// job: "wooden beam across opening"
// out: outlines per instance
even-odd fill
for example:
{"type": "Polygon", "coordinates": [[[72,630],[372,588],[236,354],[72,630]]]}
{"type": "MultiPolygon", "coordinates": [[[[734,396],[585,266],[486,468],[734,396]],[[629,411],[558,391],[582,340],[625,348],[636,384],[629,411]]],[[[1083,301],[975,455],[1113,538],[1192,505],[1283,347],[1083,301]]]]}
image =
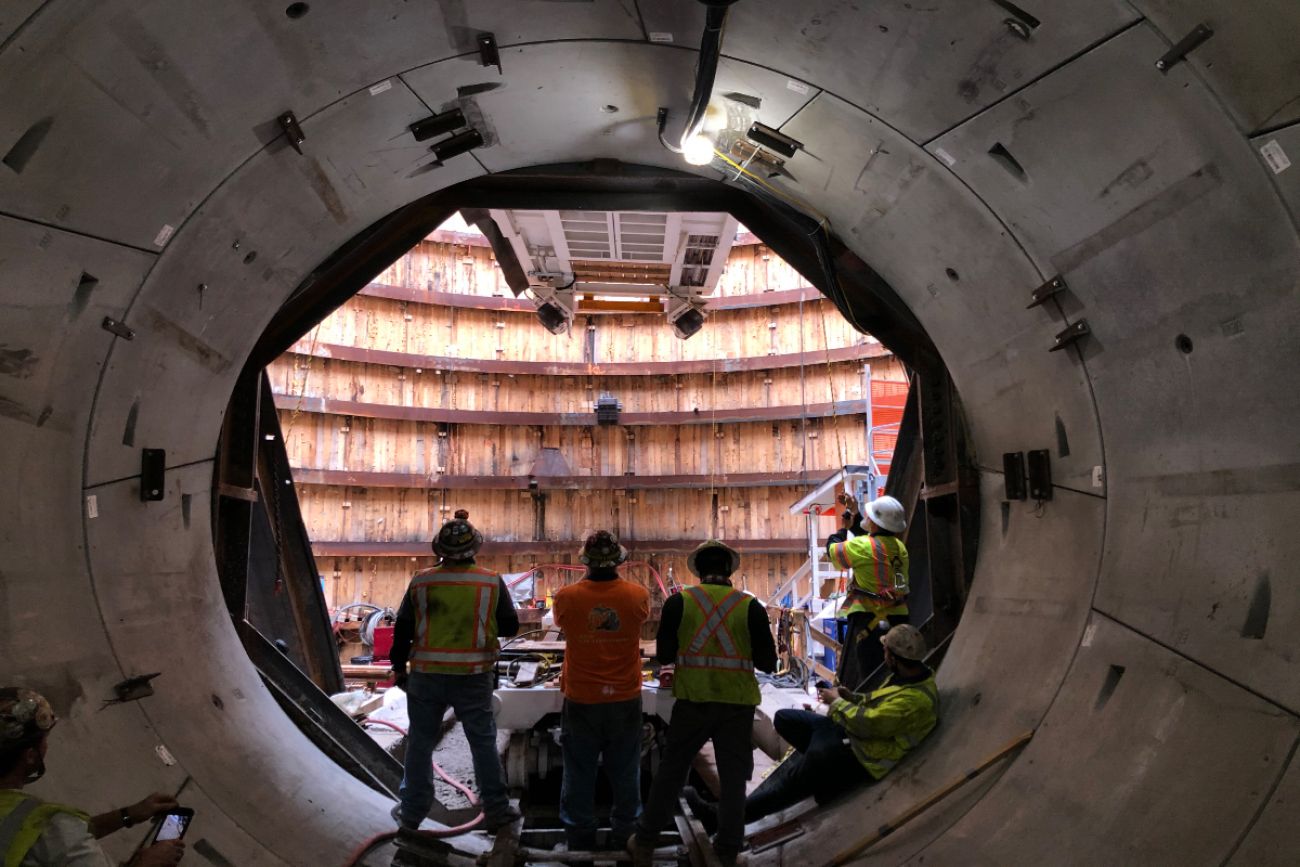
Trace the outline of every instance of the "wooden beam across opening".
{"type": "Polygon", "coordinates": [[[425,355],[302,340],[289,349],[291,354],[351,362],[376,364],[425,370],[548,376],[661,376],[681,374],[731,373],[813,366],[889,357],[892,353],[878,343],[866,343],[827,350],[761,356],[699,360],[593,363],[504,360],[425,355]]]}
{"type": "Polygon", "coordinates": [[[641,475],[536,475],[461,475],[457,476],[388,472],[354,471],[295,467],[292,472],[295,484],[414,489],[478,490],[529,490],[534,482],[539,490],[618,490],[775,487],[818,483],[836,469],[800,471],[717,474],[641,475]]]}
{"type": "MultiPolygon", "coordinates": [[[[595,412],[567,413],[521,412],[451,409],[417,406],[398,406],[337,399],[276,394],[276,408],[290,411],[449,424],[555,426],[596,426],[595,412]]],[[[621,413],[618,426],[642,426],[734,423],[861,415],[867,411],[867,400],[851,400],[807,405],[742,407],[686,411],[645,413],[621,413]]]]}
{"type": "MultiPolygon", "coordinates": [[[[360,295],[408,303],[531,314],[536,313],[536,305],[529,299],[510,296],[487,296],[439,291],[377,283],[370,283],[359,291],[360,295]]],[[[815,287],[803,287],[794,289],[709,298],[705,309],[711,311],[742,309],[815,302],[827,300],[815,287]]],[[[648,307],[639,311],[610,311],[615,312],[637,312],[662,314],[662,305],[656,304],[653,310],[648,307]]]]}
{"type": "MultiPolygon", "coordinates": [[[[313,553],[318,557],[433,557],[429,541],[398,542],[314,540],[313,553]]],[[[538,555],[571,554],[581,550],[584,540],[501,541],[488,539],[480,550],[482,556],[538,555]]],[[[807,538],[790,539],[728,539],[726,543],[742,554],[777,554],[807,552],[807,538]]],[[[701,543],[699,538],[683,539],[640,540],[620,538],[620,542],[632,553],[641,555],[662,554],[689,554],[701,543]]]]}

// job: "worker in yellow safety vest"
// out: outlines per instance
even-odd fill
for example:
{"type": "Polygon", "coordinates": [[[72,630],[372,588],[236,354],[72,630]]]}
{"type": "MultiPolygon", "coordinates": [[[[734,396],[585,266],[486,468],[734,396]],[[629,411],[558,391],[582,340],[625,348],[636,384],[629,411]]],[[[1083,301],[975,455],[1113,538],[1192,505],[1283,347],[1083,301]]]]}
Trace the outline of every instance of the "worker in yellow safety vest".
{"type": "Polygon", "coordinates": [[[673,686],[674,704],[665,747],[646,802],[628,846],[635,865],[649,865],[656,840],[671,818],[694,757],[707,742],[712,741],[720,784],[720,819],[713,847],[723,864],[734,864],[743,842],[743,803],[753,760],[752,732],[754,708],[761,700],[754,669],[773,672],[778,659],[765,606],[751,595],[731,586],[730,576],[739,568],[740,554],[722,542],[711,540],[699,546],[688,558],[688,567],[702,582],[666,599],[656,639],[658,660],[665,665],[675,663],[673,686]]]}
{"type": "Polygon", "coordinates": [[[819,699],[829,705],[826,715],[808,710],[784,709],[777,712],[773,720],[776,730],[795,750],[746,800],[744,819],[749,823],[813,797],[821,805],[860,786],[881,779],[932,732],[939,720],[939,702],[934,673],[922,662],[927,652],[925,640],[910,624],[893,626],[882,640],[886,664],[892,673],[881,687],[867,694],[854,694],[843,686],[818,690],[819,699]]]}
{"type": "MultiPolygon", "coordinates": [[[[174,797],[157,793],[134,805],[93,817],[74,807],[43,801],[21,790],[44,776],[49,735],[58,719],[48,701],[36,691],[18,687],[0,688],[0,864],[4,867],[112,867],[112,863],[96,841],[110,833],[157,817],[177,806],[174,797]]],[[[128,863],[128,867],[169,867],[180,862],[185,848],[179,840],[159,842],[140,850],[128,863]]]]}
{"type": "Polygon", "coordinates": [[[826,548],[828,560],[834,568],[853,572],[838,616],[849,621],[839,660],[837,680],[852,690],[859,689],[884,660],[876,629],[908,623],[909,565],[907,548],[900,536],[907,527],[905,512],[898,500],[884,495],[860,507],[853,498],[841,495],[840,502],[847,507],[841,518],[842,528],[828,538],[826,548]]]}
{"type": "Polygon", "coordinates": [[[442,563],[414,575],[399,608],[390,657],[397,687],[407,691],[410,722],[404,777],[399,790],[400,802],[391,813],[401,828],[416,829],[427,816],[435,798],[431,758],[447,707],[452,707],[468,741],[485,817],[483,827],[492,832],[520,817],[518,810],[510,802],[496,743],[497,733],[492,707],[500,645],[497,638],[517,635],[519,622],[509,591],[499,573],[477,566],[474,560],[485,539],[466,518],[457,518],[443,524],[431,545],[442,563]]]}

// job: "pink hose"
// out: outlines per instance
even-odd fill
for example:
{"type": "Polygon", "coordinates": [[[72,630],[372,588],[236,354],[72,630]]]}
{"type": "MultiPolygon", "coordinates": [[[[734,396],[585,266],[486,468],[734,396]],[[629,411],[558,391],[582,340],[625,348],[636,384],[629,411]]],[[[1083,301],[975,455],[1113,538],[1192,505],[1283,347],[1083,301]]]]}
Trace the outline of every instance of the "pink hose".
{"type": "MultiPolygon", "coordinates": [[[[379,833],[360,846],[349,858],[344,867],[356,867],[376,847],[398,837],[398,831],[379,833]]],[[[458,836],[471,830],[482,822],[484,815],[481,808],[476,816],[468,822],[458,826],[436,830],[413,832],[418,836],[430,839],[440,839],[458,836]]],[[[432,762],[432,769],[439,777],[462,793],[474,807],[479,807],[479,802],[474,793],[464,784],[448,775],[436,762],[432,762]]],[[[409,736],[407,730],[389,721],[368,718],[367,723],[381,725],[396,731],[405,736],[409,736]]]]}

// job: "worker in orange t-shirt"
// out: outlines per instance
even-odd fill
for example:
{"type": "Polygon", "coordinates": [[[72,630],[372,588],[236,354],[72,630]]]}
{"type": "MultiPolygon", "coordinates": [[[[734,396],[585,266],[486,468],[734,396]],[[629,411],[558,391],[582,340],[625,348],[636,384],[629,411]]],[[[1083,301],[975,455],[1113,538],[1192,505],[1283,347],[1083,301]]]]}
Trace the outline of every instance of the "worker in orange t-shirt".
{"type": "Polygon", "coordinates": [[[616,568],[627,559],[627,553],[610,531],[598,531],[588,538],[579,558],[588,568],[584,580],[555,592],[553,622],[563,630],[566,643],[561,682],[565,698],[562,717],[563,772],[560,813],[570,851],[587,851],[596,849],[595,790],[598,764],[603,763],[613,798],[611,813],[612,836],[604,848],[623,849],[640,812],[640,768],[642,727],[640,634],[649,613],[649,592],[642,586],[619,578],[616,568]]]}

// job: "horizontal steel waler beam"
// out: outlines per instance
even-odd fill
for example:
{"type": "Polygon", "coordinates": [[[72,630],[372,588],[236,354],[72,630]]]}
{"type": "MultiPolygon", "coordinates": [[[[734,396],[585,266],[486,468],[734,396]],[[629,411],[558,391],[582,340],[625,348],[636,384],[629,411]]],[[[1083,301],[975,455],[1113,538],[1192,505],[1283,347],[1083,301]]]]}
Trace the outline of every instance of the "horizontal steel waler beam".
{"type": "MultiPolygon", "coordinates": [[[[399,542],[333,541],[313,541],[313,555],[322,557],[433,557],[429,541],[399,542]]],[[[488,539],[478,553],[487,556],[576,553],[583,547],[584,540],[502,541],[488,539]]],[[[742,554],[766,554],[807,553],[808,545],[807,538],[791,539],[726,539],[727,544],[742,554]]],[[[620,542],[633,554],[641,556],[656,554],[688,554],[698,546],[703,539],[640,540],[620,538],[620,542]]]]}
{"type": "Polygon", "coordinates": [[[351,362],[376,364],[425,370],[551,376],[637,376],[749,372],[803,366],[812,366],[888,357],[892,354],[879,344],[867,343],[827,350],[796,353],[710,360],[600,363],[502,360],[425,355],[326,343],[299,342],[289,349],[290,354],[351,362]]]}
{"type": "MultiPolygon", "coordinates": [[[[522,412],[448,409],[416,406],[400,406],[335,399],[275,394],[275,404],[278,409],[301,412],[396,420],[487,425],[553,426],[597,426],[595,412],[566,413],[522,412]]],[[[727,409],[648,413],[621,412],[617,426],[679,425],[791,420],[865,414],[867,405],[864,399],[815,404],[761,407],[740,407],[727,409]]]]}
{"type": "Polygon", "coordinates": [[[418,489],[478,490],[530,490],[535,482],[538,491],[571,490],[617,490],[778,487],[819,483],[838,468],[807,471],[749,473],[654,475],[559,476],[549,475],[445,475],[293,468],[293,479],[296,484],[418,489]]]}
{"type": "MultiPolygon", "coordinates": [[[[518,313],[536,313],[537,305],[529,299],[509,296],[486,296],[431,290],[377,283],[371,283],[361,289],[359,295],[409,303],[469,309],[479,309],[518,313]]],[[[709,298],[706,307],[707,311],[746,309],[829,300],[813,286],[794,289],[709,298]]],[[[662,310],[640,312],[662,314],[662,310]]]]}

